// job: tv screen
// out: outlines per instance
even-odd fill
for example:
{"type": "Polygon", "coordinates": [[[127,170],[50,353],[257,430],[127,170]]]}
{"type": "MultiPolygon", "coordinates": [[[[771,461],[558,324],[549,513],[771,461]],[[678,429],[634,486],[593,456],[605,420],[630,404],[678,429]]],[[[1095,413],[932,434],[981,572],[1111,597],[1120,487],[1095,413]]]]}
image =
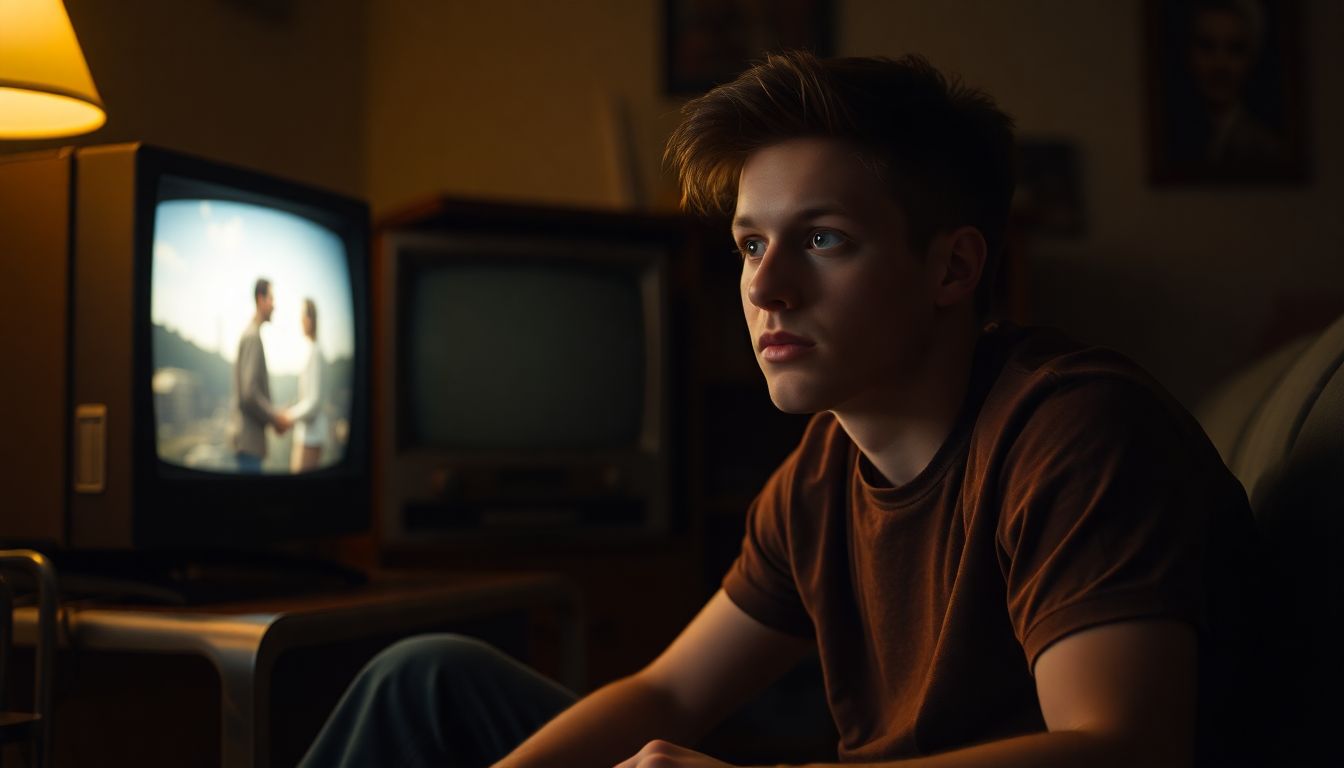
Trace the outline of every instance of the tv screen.
{"type": "Polygon", "coordinates": [[[314,220],[285,209],[237,199],[239,195],[186,179],[166,175],[161,181],[153,234],[150,301],[153,408],[157,457],[165,466],[214,473],[299,474],[340,465],[348,445],[354,384],[355,312],[346,243],[337,233],[314,220]],[[288,423],[282,431],[272,419],[277,414],[288,423]]]}
{"type": "Polygon", "coordinates": [[[645,413],[648,332],[640,272],[631,266],[568,261],[505,260],[473,257],[422,267],[409,273],[403,297],[407,442],[421,448],[441,450],[595,450],[632,447],[639,441],[645,413]]]}

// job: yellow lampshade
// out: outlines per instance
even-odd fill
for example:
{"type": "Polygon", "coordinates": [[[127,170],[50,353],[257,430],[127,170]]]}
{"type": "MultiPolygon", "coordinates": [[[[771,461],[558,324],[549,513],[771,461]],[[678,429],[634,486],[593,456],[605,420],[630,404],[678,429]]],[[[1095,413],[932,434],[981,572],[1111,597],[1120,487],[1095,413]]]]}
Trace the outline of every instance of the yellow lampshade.
{"type": "Polygon", "coordinates": [[[25,139],[67,136],[89,132],[103,125],[106,119],[104,109],[68,16],[61,0],[0,0],[0,138],[25,139]]]}

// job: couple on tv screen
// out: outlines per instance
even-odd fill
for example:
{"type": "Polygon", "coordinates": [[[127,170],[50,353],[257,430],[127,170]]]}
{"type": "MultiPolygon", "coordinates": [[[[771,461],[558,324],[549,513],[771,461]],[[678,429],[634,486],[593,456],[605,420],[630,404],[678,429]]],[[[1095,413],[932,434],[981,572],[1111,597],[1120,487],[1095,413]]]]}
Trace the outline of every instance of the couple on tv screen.
{"type": "Polygon", "coordinates": [[[158,457],[167,464],[207,472],[249,474],[299,474],[333,466],[343,459],[348,438],[353,378],[354,326],[353,299],[345,245],[336,234],[301,216],[264,206],[229,201],[195,199],[162,201],[157,208],[151,285],[153,391],[158,457]]]}

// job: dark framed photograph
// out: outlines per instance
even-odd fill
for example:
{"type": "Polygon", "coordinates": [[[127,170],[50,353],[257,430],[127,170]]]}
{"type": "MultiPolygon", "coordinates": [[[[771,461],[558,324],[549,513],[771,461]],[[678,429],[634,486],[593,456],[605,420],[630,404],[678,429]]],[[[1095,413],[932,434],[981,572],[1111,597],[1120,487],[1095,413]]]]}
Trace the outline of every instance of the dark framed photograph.
{"type": "Polygon", "coordinates": [[[1304,117],[1300,15],[1295,0],[1149,0],[1146,7],[1151,177],[1156,184],[1243,184],[1299,182],[1307,180],[1308,151],[1304,117]]]}
{"type": "Polygon", "coordinates": [[[665,0],[665,88],[668,94],[697,95],[733,78],[768,53],[792,49],[807,49],[823,57],[833,55],[833,3],[829,0],[665,0]]]}

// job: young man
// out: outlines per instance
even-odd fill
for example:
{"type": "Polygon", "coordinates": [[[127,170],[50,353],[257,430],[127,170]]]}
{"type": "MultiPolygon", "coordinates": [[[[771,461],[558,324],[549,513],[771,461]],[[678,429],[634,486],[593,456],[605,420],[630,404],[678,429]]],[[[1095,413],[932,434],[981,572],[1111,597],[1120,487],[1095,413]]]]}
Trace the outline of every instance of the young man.
{"type": "Polygon", "coordinates": [[[309,764],[408,764],[710,768],[725,765],[692,749],[712,726],[813,649],[819,651],[843,763],[906,766],[1152,766],[1239,763],[1243,730],[1231,730],[1227,668],[1241,659],[1230,642],[1242,587],[1232,576],[1251,539],[1246,497],[1194,422],[1144,373],[1116,354],[1074,344],[1055,334],[981,324],[1013,188],[1011,121],[983,95],[948,82],[919,58],[820,61],[804,53],[776,56],[690,104],[668,148],[689,208],[730,213],[740,259],[743,310],[772,399],[781,410],[817,414],[793,454],[778,468],[750,509],[741,554],[712,599],[676,640],[646,668],[578,700],[487,648],[459,638],[423,638],[395,647],[365,670],[321,736],[309,764]]]}

